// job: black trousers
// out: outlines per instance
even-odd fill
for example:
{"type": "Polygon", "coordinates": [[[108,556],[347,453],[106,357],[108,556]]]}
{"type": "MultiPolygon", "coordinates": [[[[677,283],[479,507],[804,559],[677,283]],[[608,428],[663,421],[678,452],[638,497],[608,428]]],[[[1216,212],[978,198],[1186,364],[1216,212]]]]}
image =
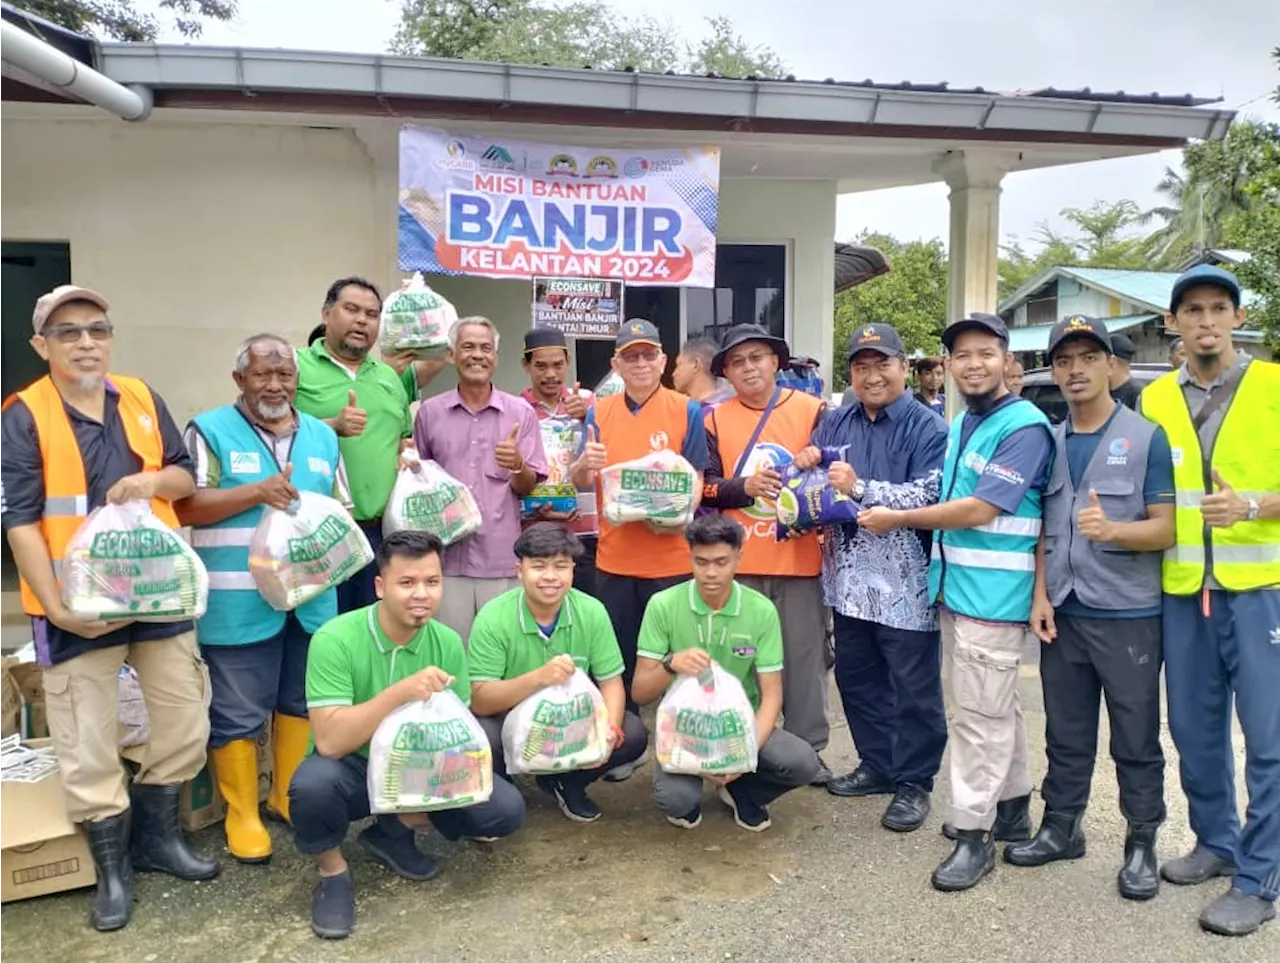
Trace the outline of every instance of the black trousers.
{"type": "MultiPolygon", "coordinates": [[[[338,610],[340,614],[371,605],[377,600],[374,584],[374,579],[377,574],[377,564],[375,560],[336,587],[338,610]]],[[[358,521],[357,523],[368,539],[375,556],[382,541],[382,520],[358,521]]]]}
{"type": "Polygon", "coordinates": [[[597,571],[597,597],[607,609],[622,653],[624,664],[624,683],[627,694],[627,709],[632,712],[638,712],[638,707],[631,698],[631,688],[636,666],[639,629],[649,600],[659,591],[688,580],[688,576],[651,579],[628,577],[597,571]]]}
{"type": "Polygon", "coordinates": [[[1048,772],[1041,790],[1047,809],[1073,815],[1082,813],[1087,806],[1097,749],[1100,695],[1105,698],[1111,732],[1110,751],[1116,767],[1122,816],[1133,826],[1155,827],[1165,820],[1164,788],[1164,759],[1160,741],[1160,678],[1162,662],[1161,618],[1100,619],[1056,616],[1057,638],[1052,644],[1042,644],[1040,668],[1045,705],[1048,772]]]}
{"type": "MultiPolygon", "coordinates": [[[[628,710],[624,716],[623,726],[624,740],[604,763],[594,768],[566,771],[557,775],[558,780],[567,784],[578,784],[585,788],[602,777],[612,769],[634,762],[642,756],[647,746],[648,732],[638,715],[628,710]]],[[[491,748],[494,774],[510,782],[512,778],[507,772],[501,733],[507,712],[494,716],[476,718],[488,737],[491,748]]]]}
{"type": "Polygon", "coordinates": [[[596,568],[597,536],[591,535],[579,535],[579,539],[583,548],[583,554],[577,561],[575,565],[573,587],[594,597],[597,595],[597,572],[596,568]]]}

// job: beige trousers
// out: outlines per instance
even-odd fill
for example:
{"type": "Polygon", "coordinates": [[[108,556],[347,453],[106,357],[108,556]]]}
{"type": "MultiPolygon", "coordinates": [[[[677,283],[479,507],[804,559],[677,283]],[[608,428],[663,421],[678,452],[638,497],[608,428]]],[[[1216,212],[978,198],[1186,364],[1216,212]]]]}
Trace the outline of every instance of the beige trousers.
{"type": "Polygon", "coordinates": [[[478,578],[458,576],[445,576],[442,601],[436,619],[460,634],[465,647],[469,641],[469,636],[475,616],[486,603],[519,583],[517,578],[478,578]]]}
{"type": "Polygon", "coordinates": [[[1026,727],[1018,690],[1018,671],[1026,627],[1021,624],[987,624],[943,611],[940,618],[945,662],[949,669],[949,693],[953,701],[950,740],[951,825],[960,830],[990,829],[994,822],[998,802],[1027,795],[1032,789],[1027,767],[1026,727]]]}
{"type": "Polygon", "coordinates": [[[42,671],[49,731],[57,754],[70,819],[76,823],[111,817],[129,808],[129,796],[119,743],[118,672],[126,659],[136,671],[150,722],[151,738],[147,743],[124,750],[124,755],[139,766],[137,782],[149,785],[179,785],[193,779],[205,765],[208,738],[210,686],[207,668],[199,653],[194,630],[168,638],[93,650],[42,671]]]}

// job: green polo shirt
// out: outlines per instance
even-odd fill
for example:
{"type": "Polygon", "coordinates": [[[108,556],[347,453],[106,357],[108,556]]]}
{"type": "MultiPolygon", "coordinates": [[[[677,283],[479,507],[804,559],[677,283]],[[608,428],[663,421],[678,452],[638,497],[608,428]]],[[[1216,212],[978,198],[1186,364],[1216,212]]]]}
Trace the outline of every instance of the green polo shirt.
{"type": "MultiPolygon", "coordinates": [[[[454,677],[450,687],[466,705],[470,703],[470,683],[466,653],[459,634],[433,619],[423,626],[409,643],[399,646],[388,639],[378,623],[376,604],[337,616],[316,631],[311,638],[306,668],[306,696],[309,709],[363,704],[396,683],[428,667],[436,666],[454,677]]],[[[367,757],[369,748],[367,743],[357,751],[367,757]]]]}
{"type": "Polygon", "coordinates": [[[539,668],[556,655],[569,655],[577,666],[599,682],[620,676],[624,670],[622,655],[606,609],[598,600],[576,589],[571,589],[562,602],[559,617],[550,637],[545,636],[526,605],[524,588],[516,587],[491,600],[476,615],[469,638],[468,655],[472,682],[510,680],[539,668]]]}
{"type": "Polygon", "coordinates": [[[647,605],[638,637],[638,657],[661,661],[667,653],[697,647],[706,651],[717,664],[740,681],[753,707],[758,709],[760,700],[757,674],[780,672],[783,667],[783,651],[780,621],[775,606],[764,594],[735,582],[726,605],[718,611],[711,610],[699,594],[693,579],[656,593],[647,605]]]}
{"type": "Polygon", "coordinates": [[[406,393],[404,380],[387,364],[367,356],[355,373],[330,357],[322,339],[296,353],[299,374],[296,401],[297,409],[320,419],[333,419],[348,403],[350,390],[355,390],[358,404],[367,412],[367,423],[359,436],[339,437],[339,445],[347,470],[356,520],[367,521],[381,517],[395,481],[401,440],[412,435],[412,421],[409,411],[410,396],[406,393]]]}

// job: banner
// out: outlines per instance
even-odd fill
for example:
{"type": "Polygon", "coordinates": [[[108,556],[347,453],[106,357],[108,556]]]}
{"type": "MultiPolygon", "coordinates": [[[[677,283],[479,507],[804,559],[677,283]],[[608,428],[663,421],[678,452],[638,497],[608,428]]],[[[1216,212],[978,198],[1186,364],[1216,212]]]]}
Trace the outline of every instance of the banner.
{"type": "Polygon", "coordinates": [[[569,338],[615,341],[622,320],[623,304],[623,284],[618,280],[579,278],[546,278],[534,278],[533,327],[555,328],[569,338]]]}
{"type": "Polygon", "coordinates": [[[406,127],[399,134],[399,265],[402,270],[506,278],[562,277],[617,278],[630,285],[714,287],[719,168],[719,149],[658,150],[625,148],[601,149],[535,143],[406,127]]]}

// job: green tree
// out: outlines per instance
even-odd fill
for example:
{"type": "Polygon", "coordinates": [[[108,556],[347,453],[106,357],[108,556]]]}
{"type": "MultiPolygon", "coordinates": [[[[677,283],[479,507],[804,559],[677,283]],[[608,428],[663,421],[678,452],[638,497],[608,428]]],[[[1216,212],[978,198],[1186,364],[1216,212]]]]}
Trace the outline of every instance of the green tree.
{"type": "Polygon", "coordinates": [[[939,353],[939,337],[946,323],[947,260],[942,240],[900,242],[891,235],[865,232],[852,242],[878,248],[891,262],[891,271],[836,296],[834,325],[835,391],[847,388],[848,371],[844,361],[850,336],[857,327],[874,322],[889,323],[898,331],[908,352],[939,353]]]}
{"type": "MultiPolygon", "coordinates": [[[[165,23],[152,12],[140,11],[135,0],[20,0],[20,6],[27,11],[73,31],[104,39],[127,41],[154,41],[165,23]]],[[[200,36],[204,20],[228,21],[235,16],[237,8],[236,0],[158,0],[156,6],[182,35],[189,38],[200,36]]]]}

